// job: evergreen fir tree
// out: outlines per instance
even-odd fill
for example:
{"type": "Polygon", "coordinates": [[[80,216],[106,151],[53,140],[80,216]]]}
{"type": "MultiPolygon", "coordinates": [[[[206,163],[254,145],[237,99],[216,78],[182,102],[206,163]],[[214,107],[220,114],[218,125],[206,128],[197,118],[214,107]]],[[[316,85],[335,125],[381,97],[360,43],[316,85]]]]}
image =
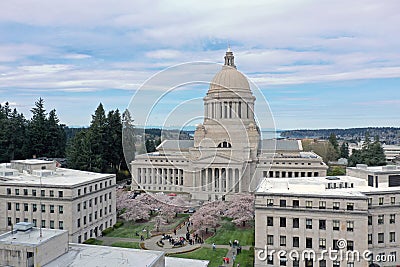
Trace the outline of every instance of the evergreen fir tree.
{"type": "Polygon", "coordinates": [[[348,144],[347,142],[343,142],[340,148],[340,157],[343,158],[349,158],[349,149],[348,144]]]}

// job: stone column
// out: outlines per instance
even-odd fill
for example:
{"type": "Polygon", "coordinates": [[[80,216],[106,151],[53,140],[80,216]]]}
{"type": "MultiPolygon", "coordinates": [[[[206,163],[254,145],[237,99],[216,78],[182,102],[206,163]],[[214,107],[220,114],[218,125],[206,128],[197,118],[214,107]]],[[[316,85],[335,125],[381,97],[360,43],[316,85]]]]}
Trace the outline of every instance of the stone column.
{"type": "Polygon", "coordinates": [[[223,192],[222,189],[222,168],[218,169],[220,170],[219,173],[219,192],[223,192]]]}

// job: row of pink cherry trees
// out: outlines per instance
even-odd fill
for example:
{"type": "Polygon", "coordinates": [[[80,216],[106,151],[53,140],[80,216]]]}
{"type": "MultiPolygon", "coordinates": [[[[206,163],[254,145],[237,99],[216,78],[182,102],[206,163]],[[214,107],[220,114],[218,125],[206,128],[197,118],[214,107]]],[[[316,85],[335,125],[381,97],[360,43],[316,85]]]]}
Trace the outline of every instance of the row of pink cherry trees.
{"type": "Polygon", "coordinates": [[[180,196],[171,196],[161,193],[154,194],[150,193],[141,194],[133,198],[130,192],[118,190],[116,199],[117,213],[124,219],[128,221],[139,221],[143,220],[146,221],[150,219],[152,215],[156,212],[155,219],[157,231],[162,224],[167,224],[178,214],[188,209],[189,203],[180,196]]]}
{"type": "Polygon", "coordinates": [[[233,201],[218,201],[208,202],[203,205],[191,218],[193,224],[193,228],[196,229],[196,233],[201,234],[207,233],[209,229],[214,228],[215,230],[222,218],[223,217],[231,218],[233,223],[234,223],[238,226],[246,226],[246,222],[252,221],[254,218],[254,196],[249,194],[236,195],[233,201]]]}
{"type": "MultiPolygon", "coordinates": [[[[168,224],[177,214],[182,212],[190,207],[190,203],[180,196],[171,196],[161,193],[147,193],[138,195],[136,198],[132,198],[131,193],[121,190],[117,190],[117,212],[122,218],[128,221],[132,221],[149,220],[156,210],[157,212],[155,219],[157,230],[163,224],[168,224]]],[[[249,194],[236,195],[233,201],[219,201],[207,202],[200,207],[193,215],[190,220],[192,221],[194,230],[196,228],[196,233],[200,234],[207,233],[208,229],[216,228],[223,217],[231,218],[233,223],[239,226],[245,226],[247,222],[254,220],[254,196],[249,194]]]]}

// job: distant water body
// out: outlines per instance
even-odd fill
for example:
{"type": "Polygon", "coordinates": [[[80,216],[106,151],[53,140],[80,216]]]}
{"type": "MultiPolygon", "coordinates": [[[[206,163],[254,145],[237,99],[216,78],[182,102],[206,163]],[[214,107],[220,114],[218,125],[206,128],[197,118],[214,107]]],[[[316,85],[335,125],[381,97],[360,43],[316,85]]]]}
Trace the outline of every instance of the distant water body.
{"type": "MultiPolygon", "coordinates": [[[[261,134],[262,139],[271,139],[282,138],[281,133],[284,131],[282,130],[263,130],[262,129],[261,134]]],[[[187,129],[186,132],[193,136],[195,131],[193,130],[195,129],[187,129]]]]}

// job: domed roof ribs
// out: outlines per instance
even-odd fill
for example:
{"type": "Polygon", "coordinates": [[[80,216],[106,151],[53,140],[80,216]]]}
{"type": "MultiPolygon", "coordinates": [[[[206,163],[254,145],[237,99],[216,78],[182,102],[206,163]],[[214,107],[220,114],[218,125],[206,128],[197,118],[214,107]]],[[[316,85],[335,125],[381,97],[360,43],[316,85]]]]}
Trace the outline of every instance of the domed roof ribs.
{"type": "Polygon", "coordinates": [[[224,65],[232,67],[236,69],[236,65],[234,63],[234,58],[233,53],[228,45],[228,49],[224,58],[225,58],[225,63],[224,65]]]}

